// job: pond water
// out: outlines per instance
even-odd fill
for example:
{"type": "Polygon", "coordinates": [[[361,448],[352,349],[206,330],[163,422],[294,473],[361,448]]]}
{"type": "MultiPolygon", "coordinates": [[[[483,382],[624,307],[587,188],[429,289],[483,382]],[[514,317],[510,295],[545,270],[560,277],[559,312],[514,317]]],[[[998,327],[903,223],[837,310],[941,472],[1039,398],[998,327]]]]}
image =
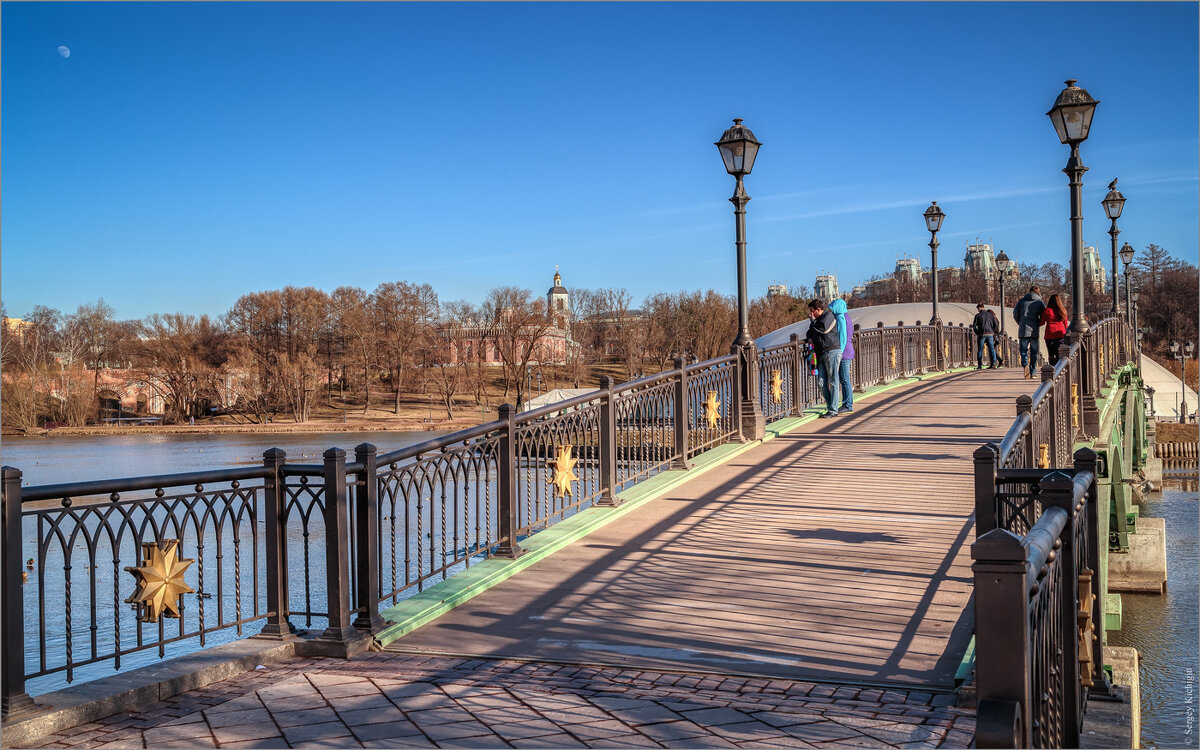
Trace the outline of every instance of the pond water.
{"type": "Polygon", "coordinates": [[[445,433],[384,431],[380,432],[289,433],[269,434],[240,433],[226,434],[183,434],[41,437],[5,437],[0,445],[0,461],[23,471],[23,486],[197,471],[261,464],[263,451],[273,447],[283,448],[290,463],[320,463],[323,451],[331,447],[341,447],[352,461],[354,446],[365,442],[375,444],[381,454],[425,441],[445,433]]]}
{"type": "MultiPolygon", "coordinates": [[[[262,515],[258,515],[257,534],[243,521],[237,533],[224,521],[224,542],[213,536],[213,523],[207,523],[206,550],[196,550],[194,538],[183,557],[204,557],[206,565],[191,565],[184,578],[197,593],[185,596],[183,618],[148,627],[136,622],[134,611],[118,601],[130,592],[131,581],[122,567],[136,562],[125,543],[118,562],[102,535],[96,533],[93,550],[82,539],[55,539],[50,522],[64,517],[56,501],[33,503],[56,511],[42,521],[26,516],[22,557],[42,559],[45,565],[29,567],[24,588],[26,663],[29,674],[62,664],[64,655],[73,650],[75,662],[88,661],[91,653],[109,654],[116,643],[126,649],[135,644],[156,642],[182,626],[195,633],[202,608],[207,605],[209,621],[224,607],[227,620],[238,610],[249,616],[266,609],[265,594],[255,573],[265,565],[262,515]],[[38,556],[39,538],[48,545],[44,556],[38,556]],[[71,560],[64,560],[63,547],[72,549],[71,560]],[[230,547],[240,539],[241,550],[230,547]]],[[[445,433],[388,431],[363,433],[197,434],[5,438],[0,448],[2,463],[23,470],[23,486],[155,475],[249,466],[261,463],[264,450],[281,447],[291,463],[320,463],[323,451],[333,446],[344,448],[352,461],[354,446],[367,441],[384,453],[428,440],[445,433]]],[[[289,526],[290,586],[293,610],[321,610],[324,600],[322,525],[318,516],[303,530],[313,533],[314,545],[289,526]],[[311,556],[316,575],[307,583],[300,572],[311,556]]],[[[249,621],[243,629],[229,628],[208,633],[205,638],[187,637],[165,646],[162,656],[176,656],[257,632],[262,621],[249,621]]],[[[67,686],[67,674],[58,671],[28,680],[27,691],[35,695],[67,686]]],[[[71,678],[77,683],[114,674],[111,658],[75,668],[71,678]]],[[[154,664],[160,657],[157,647],[122,655],[121,669],[154,664]]],[[[324,617],[292,616],[297,627],[324,627],[324,617]]],[[[95,530],[98,520],[92,515],[84,523],[95,530]]],[[[71,511],[82,511],[86,504],[76,503],[71,511]]],[[[79,526],[65,519],[63,529],[79,526]]]]}
{"type": "Polygon", "coordinates": [[[1149,494],[1141,509],[1141,516],[1166,519],[1166,545],[1168,582],[1166,595],[1122,594],[1122,630],[1109,633],[1109,645],[1136,647],[1141,657],[1139,669],[1141,696],[1142,748],[1176,748],[1197,746],[1196,710],[1198,661],[1200,598],[1198,594],[1200,587],[1197,533],[1199,527],[1197,483],[1191,480],[1180,482],[1166,481],[1162,492],[1149,494]]]}

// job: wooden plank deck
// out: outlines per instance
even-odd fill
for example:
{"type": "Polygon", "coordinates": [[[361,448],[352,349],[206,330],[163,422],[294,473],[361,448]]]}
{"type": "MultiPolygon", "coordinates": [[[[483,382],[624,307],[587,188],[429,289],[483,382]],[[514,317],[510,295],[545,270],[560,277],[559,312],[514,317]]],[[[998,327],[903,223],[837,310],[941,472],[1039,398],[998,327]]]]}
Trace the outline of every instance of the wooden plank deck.
{"type": "Polygon", "coordinates": [[[392,644],[392,650],[704,672],[739,673],[795,679],[950,688],[972,628],[968,603],[972,587],[968,544],[973,540],[972,451],[986,440],[998,441],[1014,419],[1014,398],[1035,386],[1015,369],[956,374],[907,387],[862,404],[853,415],[810,423],[741,455],[615,521],[392,644]]]}

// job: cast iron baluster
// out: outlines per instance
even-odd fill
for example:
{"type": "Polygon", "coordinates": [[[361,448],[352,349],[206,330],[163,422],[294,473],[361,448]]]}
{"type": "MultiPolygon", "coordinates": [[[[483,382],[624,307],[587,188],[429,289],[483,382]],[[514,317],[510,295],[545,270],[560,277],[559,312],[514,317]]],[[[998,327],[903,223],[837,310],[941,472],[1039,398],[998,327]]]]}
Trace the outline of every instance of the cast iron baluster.
{"type": "MultiPolygon", "coordinates": [[[[231,517],[233,528],[234,577],[234,590],[235,598],[234,602],[235,612],[236,630],[239,636],[243,634],[241,592],[240,544],[239,521],[235,518],[231,517]]],[[[181,625],[183,620],[181,616],[181,625]]]]}
{"type": "Polygon", "coordinates": [[[120,670],[121,654],[120,607],[119,582],[120,561],[119,556],[119,537],[112,543],[113,549],[113,615],[114,657],[114,670],[120,670]]]}

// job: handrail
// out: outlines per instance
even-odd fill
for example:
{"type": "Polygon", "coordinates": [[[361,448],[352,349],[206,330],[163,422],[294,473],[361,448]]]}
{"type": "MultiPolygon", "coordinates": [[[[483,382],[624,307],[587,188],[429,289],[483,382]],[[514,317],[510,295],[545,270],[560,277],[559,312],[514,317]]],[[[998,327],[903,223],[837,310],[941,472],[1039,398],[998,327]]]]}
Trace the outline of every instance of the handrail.
{"type": "Polygon", "coordinates": [[[21,491],[22,502],[107,494],[117,492],[236,481],[266,477],[269,473],[261,466],[243,468],[212,470],[185,473],[87,481],[25,487],[21,491]]]}

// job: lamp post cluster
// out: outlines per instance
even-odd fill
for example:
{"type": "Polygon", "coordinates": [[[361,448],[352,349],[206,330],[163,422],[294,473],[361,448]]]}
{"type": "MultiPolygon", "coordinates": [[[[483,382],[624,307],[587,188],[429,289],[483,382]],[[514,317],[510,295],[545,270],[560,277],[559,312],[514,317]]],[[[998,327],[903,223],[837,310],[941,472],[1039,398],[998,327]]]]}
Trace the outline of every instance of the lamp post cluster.
{"type": "MultiPolygon", "coordinates": [[[[742,434],[752,439],[763,435],[764,423],[758,396],[757,352],[749,332],[746,257],[745,215],[750,196],[745,192],[743,178],[750,174],[761,143],[738,117],[716,143],[727,172],[736,178],[735,192],[730,199],[734,206],[737,279],[738,283],[738,331],[731,350],[741,358],[742,381],[739,388],[743,419],[742,434]]],[[[1088,138],[1095,109],[1099,102],[1069,78],[1048,113],[1061,143],[1070,147],[1070,155],[1063,171],[1069,178],[1071,242],[1071,291],[1073,313],[1069,331],[1074,338],[1088,332],[1089,326],[1085,313],[1085,282],[1083,248],[1082,181],[1087,169],[1080,158],[1080,144],[1088,138]]],[[[1102,203],[1109,219],[1112,254],[1112,315],[1121,313],[1117,263],[1118,255],[1125,266],[1126,318],[1136,330],[1136,315],[1129,283],[1129,267],[1135,252],[1128,242],[1118,250],[1118,221],[1127,199],[1116,189],[1117,182],[1114,178],[1102,203]]],[[[944,370],[944,352],[939,312],[938,235],[946,215],[935,200],[923,214],[930,235],[932,312],[930,324],[937,327],[937,367],[944,370]]],[[[1014,262],[1002,252],[995,258],[1000,274],[1001,309],[1006,306],[1004,281],[1014,262]]],[[[1002,333],[1006,315],[1000,315],[1002,333]]]]}
{"type": "Polygon", "coordinates": [[[1186,360],[1194,356],[1194,342],[1188,341],[1181,347],[1178,341],[1172,340],[1169,345],[1169,348],[1172,358],[1179,361],[1181,370],[1181,386],[1179,420],[1180,424],[1187,422],[1187,415],[1186,382],[1185,378],[1186,366],[1186,360]]]}

